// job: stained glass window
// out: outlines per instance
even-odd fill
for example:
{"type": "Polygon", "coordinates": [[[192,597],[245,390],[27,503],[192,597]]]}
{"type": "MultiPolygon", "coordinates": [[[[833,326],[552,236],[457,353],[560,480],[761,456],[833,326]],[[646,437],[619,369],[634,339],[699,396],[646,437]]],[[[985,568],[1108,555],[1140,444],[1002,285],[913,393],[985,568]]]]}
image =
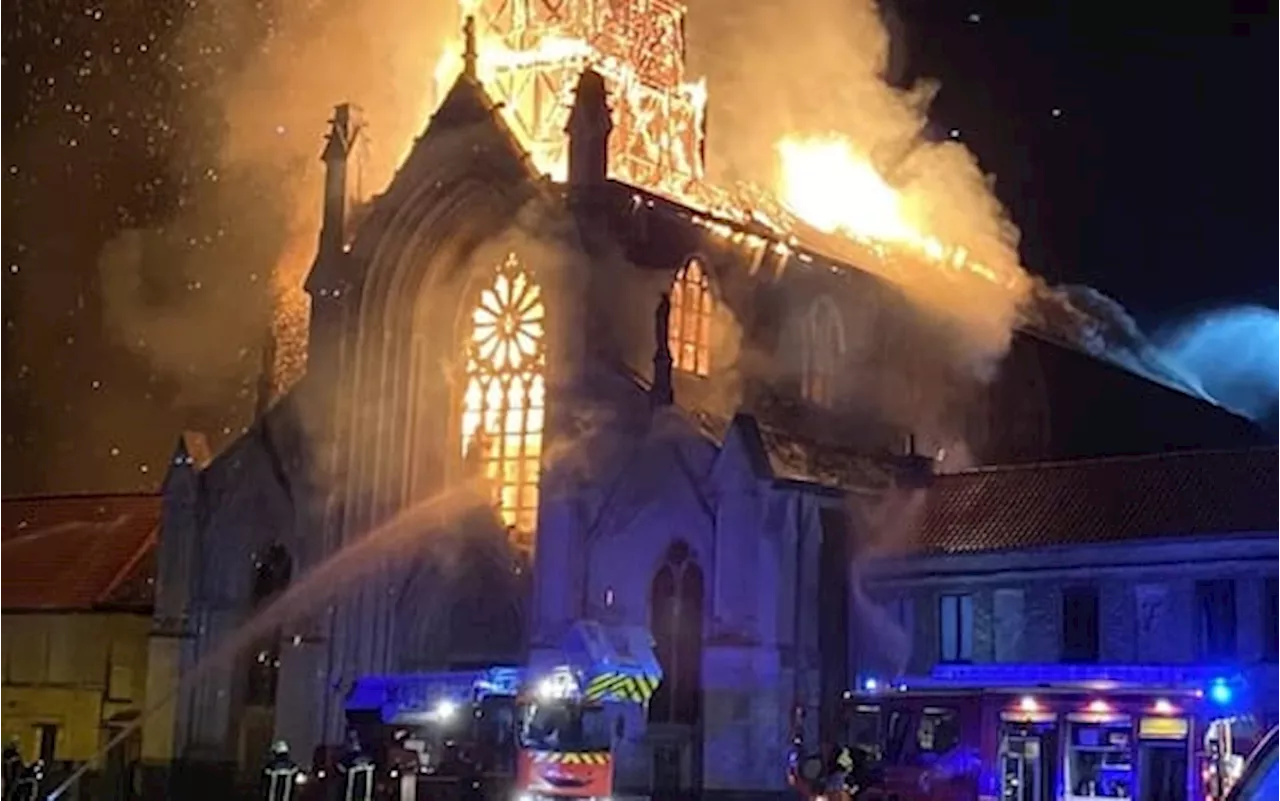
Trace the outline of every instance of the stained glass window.
{"type": "Polygon", "coordinates": [[[544,307],[540,288],[511,253],[499,266],[490,285],[483,290],[471,316],[471,335],[466,344],[466,387],[463,399],[461,435],[464,457],[494,483],[495,506],[506,525],[514,529],[518,548],[532,552],[539,496],[540,459],[545,418],[545,392],[544,307]]]}
{"type": "Polygon", "coordinates": [[[706,272],[698,260],[692,259],[677,273],[671,291],[671,312],[669,328],[669,345],[675,369],[700,376],[706,376],[709,372],[710,341],[713,300],[706,272]]]}
{"type": "Polygon", "coordinates": [[[845,336],[839,311],[828,297],[822,297],[814,304],[805,318],[803,336],[804,362],[803,366],[802,389],[804,397],[811,402],[829,407],[835,396],[834,385],[840,364],[845,354],[845,336]]]}

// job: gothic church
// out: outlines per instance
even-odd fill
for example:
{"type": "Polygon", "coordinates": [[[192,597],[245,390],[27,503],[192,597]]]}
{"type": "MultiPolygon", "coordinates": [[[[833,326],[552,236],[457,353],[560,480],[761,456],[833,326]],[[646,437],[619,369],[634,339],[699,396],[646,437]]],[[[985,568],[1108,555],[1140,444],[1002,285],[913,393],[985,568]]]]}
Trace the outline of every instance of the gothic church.
{"type": "MultiPolygon", "coordinates": [[[[715,791],[780,790],[794,708],[807,708],[810,727],[849,684],[857,647],[848,572],[871,508],[895,493],[919,493],[960,443],[975,464],[1060,458],[1094,447],[1077,429],[1098,401],[1072,389],[1082,382],[1118,387],[1113,397],[1155,397],[1173,423],[1128,425],[1128,435],[1171,447],[1236,436],[1242,422],[1057,344],[1040,331],[1019,332],[1000,376],[987,386],[947,363],[952,324],[919,311],[893,287],[851,266],[617,179],[612,102],[604,77],[589,68],[579,72],[568,118],[566,181],[542,177],[475,71],[474,54],[389,186],[364,209],[351,208],[346,172],[358,126],[348,106],[338,106],[327,137],[323,228],[307,287],[312,306],[307,374],[240,439],[211,459],[191,435],[181,439],[166,480],[151,682],[158,687],[192,670],[266,603],[386,522],[476,480],[488,503],[430,523],[374,560],[377,565],[255,641],[234,663],[208,669],[146,727],[145,754],[248,767],[273,737],[287,737],[298,753],[341,740],[343,696],[360,675],[539,659],[577,618],[646,625],[654,635],[667,679],[647,711],[626,724],[616,780],[624,788],[715,791]]],[[[1109,414],[1150,419],[1151,404],[1112,399],[1109,414]]]]}

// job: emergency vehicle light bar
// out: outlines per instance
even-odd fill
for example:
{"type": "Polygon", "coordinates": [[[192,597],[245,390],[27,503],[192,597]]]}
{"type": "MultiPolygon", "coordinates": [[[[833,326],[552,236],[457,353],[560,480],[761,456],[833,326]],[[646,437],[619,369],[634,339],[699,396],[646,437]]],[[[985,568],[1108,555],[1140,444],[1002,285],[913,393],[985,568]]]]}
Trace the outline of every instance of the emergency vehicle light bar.
{"type": "MultiPolygon", "coordinates": [[[[1025,686],[1102,683],[1133,686],[1137,688],[1168,687],[1185,687],[1189,690],[1208,687],[1211,683],[1224,681],[1222,667],[1124,664],[999,663],[972,665],[937,665],[929,678],[936,682],[948,682],[987,686],[1025,686]]],[[[912,680],[904,678],[894,682],[912,687],[912,680]]]]}

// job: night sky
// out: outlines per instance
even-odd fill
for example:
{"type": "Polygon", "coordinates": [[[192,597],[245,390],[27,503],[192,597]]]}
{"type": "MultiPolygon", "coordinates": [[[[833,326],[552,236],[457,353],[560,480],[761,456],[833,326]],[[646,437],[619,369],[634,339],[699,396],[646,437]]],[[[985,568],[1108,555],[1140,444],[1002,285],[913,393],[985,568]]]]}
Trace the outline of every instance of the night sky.
{"type": "MultiPolygon", "coordinates": [[[[106,322],[100,253],[123,229],[150,227],[188,258],[150,267],[137,293],[168,310],[171,324],[150,329],[153,337],[183,337],[182,297],[203,297],[204,310],[225,307],[248,330],[266,324],[263,276],[271,271],[273,241],[240,248],[234,270],[207,255],[258,235],[218,226],[216,212],[202,216],[203,230],[165,228],[194,196],[210,197],[210,185],[251,187],[274,176],[223,175],[214,158],[226,131],[222,121],[196,113],[224,70],[269,38],[273,15],[267,2],[234,5],[259,11],[198,48],[174,38],[204,0],[113,0],[109,3],[7,2],[4,13],[4,240],[4,494],[156,489],[175,439],[184,427],[208,432],[215,441],[235,435],[250,415],[259,356],[245,341],[203,342],[187,363],[157,369],[144,333],[129,341],[106,322]]],[[[1276,19],[1274,4],[1103,4],[1095,2],[998,3],[987,0],[896,0],[908,74],[933,76],[943,83],[931,116],[940,130],[956,133],[998,177],[997,191],[1021,230],[1023,263],[1055,282],[1089,284],[1122,301],[1149,330],[1175,323],[1198,310],[1243,302],[1276,307],[1275,99],[1276,19]]],[[[322,130],[307,131],[319,150],[322,130]]]]}

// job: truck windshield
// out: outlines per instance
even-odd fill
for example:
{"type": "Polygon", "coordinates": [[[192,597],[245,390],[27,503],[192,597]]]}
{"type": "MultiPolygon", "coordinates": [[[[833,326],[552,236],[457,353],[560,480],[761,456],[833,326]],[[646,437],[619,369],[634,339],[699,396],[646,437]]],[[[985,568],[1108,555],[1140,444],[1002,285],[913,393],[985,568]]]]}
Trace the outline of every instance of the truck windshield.
{"type": "Polygon", "coordinates": [[[524,708],[520,730],[520,745],[525,748],[564,752],[608,752],[611,746],[611,738],[604,709],[597,707],[585,707],[579,704],[564,702],[553,702],[546,704],[530,704],[524,708]]]}

